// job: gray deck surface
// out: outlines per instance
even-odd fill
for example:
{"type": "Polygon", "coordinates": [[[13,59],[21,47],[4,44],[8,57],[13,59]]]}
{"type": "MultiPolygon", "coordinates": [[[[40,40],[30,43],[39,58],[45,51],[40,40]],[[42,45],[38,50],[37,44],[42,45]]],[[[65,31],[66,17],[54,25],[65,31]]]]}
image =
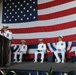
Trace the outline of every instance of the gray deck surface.
{"type": "Polygon", "coordinates": [[[52,66],[53,71],[67,72],[74,70],[72,71],[76,72],[76,63],[67,62],[65,63],[61,63],[47,62],[42,62],[44,63],[36,62],[38,63],[30,62],[24,62],[22,63],[16,63],[12,64],[9,66],[7,66],[7,69],[14,69],[18,70],[16,69],[21,70],[32,70],[45,71],[49,71],[49,70],[52,66]]]}

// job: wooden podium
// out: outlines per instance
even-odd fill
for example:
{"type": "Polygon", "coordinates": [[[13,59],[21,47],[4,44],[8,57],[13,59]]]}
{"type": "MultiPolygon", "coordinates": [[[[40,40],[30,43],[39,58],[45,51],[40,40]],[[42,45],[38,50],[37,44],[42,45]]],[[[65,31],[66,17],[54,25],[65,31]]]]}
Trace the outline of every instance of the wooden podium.
{"type": "Polygon", "coordinates": [[[5,37],[1,35],[0,36],[0,66],[5,66],[8,62],[8,58],[9,46],[9,40],[5,37]]]}

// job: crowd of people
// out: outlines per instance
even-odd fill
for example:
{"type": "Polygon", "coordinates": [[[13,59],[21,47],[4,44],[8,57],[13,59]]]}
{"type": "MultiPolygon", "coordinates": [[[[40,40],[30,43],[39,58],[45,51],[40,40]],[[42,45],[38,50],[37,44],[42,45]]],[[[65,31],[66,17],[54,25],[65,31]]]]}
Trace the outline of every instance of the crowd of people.
{"type": "MultiPolygon", "coordinates": [[[[54,51],[54,54],[56,58],[56,63],[61,63],[59,62],[64,63],[65,62],[65,58],[66,48],[66,41],[65,43],[62,39],[64,38],[62,36],[58,36],[58,42],[56,44],[56,51],[54,51]],[[62,58],[60,58],[59,54],[61,54],[62,58]]],[[[43,63],[44,61],[44,57],[47,51],[47,47],[45,43],[44,44],[43,39],[38,39],[39,42],[37,50],[34,52],[34,63],[38,62],[37,61],[38,54],[41,54],[41,58],[39,59],[41,59],[40,63],[43,63]]],[[[21,63],[22,61],[22,55],[27,53],[28,47],[25,40],[21,40],[21,45],[20,45],[18,50],[14,52],[14,64],[16,62],[21,63]],[[19,62],[17,59],[17,55],[19,55],[19,62]]],[[[10,50],[8,56],[9,54],[9,58],[7,59],[9,59],[9,63],[11,63],[11,52],[10,45],[11,47],[11,42],[13,39],[13,35],[11,31],[10,31],[8,26],[4,26],[3,29],[4,29],[1,34],[2,35],[8,39],[9,39],[10,43],[9,44],[9,48],[10,50]]],[[[69,52],[73,52],[74,50],[76,56],[76,46],[72,47],[72,50],[69,52]]]]}

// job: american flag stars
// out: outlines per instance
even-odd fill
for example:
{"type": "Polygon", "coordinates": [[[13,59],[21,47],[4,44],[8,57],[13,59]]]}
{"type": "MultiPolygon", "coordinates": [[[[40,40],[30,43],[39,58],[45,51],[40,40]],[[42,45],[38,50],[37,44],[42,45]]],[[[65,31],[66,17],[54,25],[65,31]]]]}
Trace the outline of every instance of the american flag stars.
{"type": "Polygon", "coordinates": [[[22,0],[24,1],[19,0],[15,1],[16,0],[2,0],[4,1],[3,4],[3,17],[2,22],[5,23],[12,23],[25,22],[36,21],[38,16],[37,15],[37,0],[22,0]]]}

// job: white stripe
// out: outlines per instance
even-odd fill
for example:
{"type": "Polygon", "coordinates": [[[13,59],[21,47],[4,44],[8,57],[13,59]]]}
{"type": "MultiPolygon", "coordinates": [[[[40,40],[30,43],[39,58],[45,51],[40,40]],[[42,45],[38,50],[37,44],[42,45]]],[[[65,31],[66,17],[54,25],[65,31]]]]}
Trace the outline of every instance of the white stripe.
{"type": "MultiPolygon", "coordinates": [[[[50,45],[50,43],[47,43],[48,46],[50,51],[53,52],[54,52],[54,51],[50,45]]],[[[54,48],[55,47],[55,43],[53,43],[54,48]]]]}
{"type": "Polygon", "coordinates": [[[75,28],[71,28],[63,30],[56,31],[50,32],[45,32],[33,33],[21,34],[13,34],[13,37],[16,39],[34,39],[38,38],[36,39],[41,38],[51,38],[61,36],[59,35],[64,36],[69,35],[76,34],[76,26],[75,28]]]}
{"type": "Polygon", "coordinates": [[[31,54],[34,54],[37,49],[38,48],[33,48],[35,49],[31,49],[27,50],[30,52],[27,53],[31,54]]]}
{"type": "Polygon", "coordinates": [[[70,51],[70,48],[72,44],[72,42],[68,42],[67,52],[69,49],[70,51]]]}
{"type": "Polygon", "coordinates": [[[40,4],[41,4],[53,1],[55,0],[37,0],[39,5],[40,4]]]}
{"type": "Polygon", "coordinates": [[[71,52],[75,52],[76,55],[76,47],[74,45],[71,50],[71,52]]]}
{"type": "Polygon", "coordinates": [[[76,14],[72,14],[72,15],[62,17],[49,20],[41,21],[28,22],[30,23],[26,22],[28,23],[17,23],[9,24],[10,23],[6,24],[3,24],[3,26],[6,25],[7,26],[8,25],[10,29],[11,28],[28,28],[35,27],[46,26],[50,26],[58,24],[66,23],[67,22],[76,21],[76,14]]]}
{"type": "Polygon", "coordinates": [[[52,7],[51,7],[44,9],[38,10],[38,15],[42,15],[49,14],[61,11],[72,8],[76,7],[76,1],[71,1],[73,2],[64,3],[66,4],[59,5],[52,7]]]}

